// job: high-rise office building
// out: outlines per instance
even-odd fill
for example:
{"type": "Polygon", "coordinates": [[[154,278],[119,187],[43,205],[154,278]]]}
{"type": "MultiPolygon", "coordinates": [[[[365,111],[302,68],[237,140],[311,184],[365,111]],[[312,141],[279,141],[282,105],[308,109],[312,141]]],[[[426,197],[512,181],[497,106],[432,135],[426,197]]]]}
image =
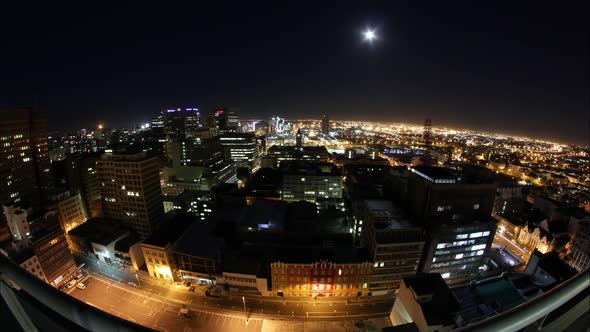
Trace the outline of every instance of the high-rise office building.
{"type": "Polygon", "coordinates": [[[300,151],[304,150],[303,149],[303,139],[302,134],[300,129],[298,129],[296,135],[296,149],[300,151]]]}
{"type": "Polygon", "coordinates": [[[86,154],[80,154],[70,155],[64,160],[52,163],[53,176],[56,181],[56,186],[63,186],[74,195],[79,194],[81,198],[85,215],[89,218],[98,217],[102,215],[101,201],[96,172],[96,164],[100,157],[100,153],[88,153],[86,154]]]}
{"type": "Polygon", "coordinates": [[[216,125],[219,129],[220,133],[238,132],[239,122],[239,108],[220,108],[214,111],[214,116],[216,125]]]}
{"type": "Polygon", "coordinates": [[[41,206],[44,194],[49,186],[49,158],[47,144],[47,127],[45,114],[29,108],[4,111],[0,111],[0,186],[4,189],[0,190],[0,202],[13,201],[17,202],[26,201],[30,202],[35,209],[41,206]]]}
{"type": "Polygon", "coordinates": [[[156,116],[152,118],[150,127],[153,134],[155,136],[159,137],[164,135],[164,121],[163,116],[161,113],[156,116]]]}
{"type": "Polygon", "coordinates": [[[154,230],[158,227],[164,213],[161,194],[160,177],[160,160],[156,157],[150,157],[144,152],[133,154],[114,154],[106,152],[97,163],[97,174],[102,200],[104,216],[121,222],[125,225],[135,230],[140,238],[144,239],[150,236],[154,230]]]}
{"type": "Polygon", "coordinates": [[[426,227],[426,241],[427,247],[421,261],[420,269],[424,272],[436,272],[441,273],[446,282],[451,286],[463,284],[475,278],[483,262],[484,254],[491,246],[495,233],[497,222],[491,216],[496,190],[496,184],[485,174],[476,174],[475,169],[464,169],[459,173],[440,167],[419,166],[411,169],[412,173],[408,183],[408,199],[412,216],[426,227]]]}
{"type": "Polygon", "coordinates": [[[373,267],[369,289],[373,295],[393,294],[400,285],[402,278],[416,274],[423,251],[424,243],[421,228],[400,214],[400,209],[395,209],[390,200],[365,200],[362,208],[362,212],[354,227],[353,231],[361,231],[363,235],[362,246],[367,248],[373,263],[373,267]]]}
{"type": "Polygon", "coordinates": [[[266,155],[261,159],[262,167],[276,168],[279,167],[280,163],[284,161],[290,161],[295,160],[299,161],[322,162],[328,162],[330,159],[330,155],[325,146],[302,146],[299,148],[291,146],[287,146],[273,145],[268,148],[266,155]]]}
{"type": "Polygon", "coordinates": [[[325,114],[324,113],[322,120],[321,126],[321,130],[324,135],[329,135],[330,131],[329,116],[325,114]]]}
{"type": "Polygon", "coordinates": [[[236,163],[236,167],[249,168],[247,169],[254,170],[260,164],[260,160],[258,142],[254,133],[233,133],[229,132],[219,135],[219,141],[224,150],[226,159],[232,160],[236,163]]]}
{"type": "MultiPolygon", "coordinates": [[[[163,131],[171,140],[181,140],[194,135],[196,131],[203,127],[200,113],[198,108],[190,107],[182,109],[181,108],[173,109],[168,109],[162,113],[163,131]]],[[[157,126],[159,121],[156,121],[157,126]]]]}
{"type": "Polygon", "coordinates": [[[333,199],[338,200],[342,198],[343,176],[333,164],[329,163],[322,163],[300,162],[292,161],[294,162],[286,162],[281,164],[281,171],[283,175],[283,184],[281,194],[281,199],[288,201],[298,201],[302,200],[314,202],[319,199],[333,199]]]}

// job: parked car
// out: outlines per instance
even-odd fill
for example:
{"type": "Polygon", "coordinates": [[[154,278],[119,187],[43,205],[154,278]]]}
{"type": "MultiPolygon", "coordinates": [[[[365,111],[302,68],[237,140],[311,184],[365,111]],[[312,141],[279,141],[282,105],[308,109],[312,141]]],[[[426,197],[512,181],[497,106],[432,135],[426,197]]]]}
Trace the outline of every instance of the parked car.
{"type": "Polygon", "coordinates": [[[86,286],[82,283],[78,283],[76,286],[77,288],[82,290],[86,288],[86,286]]]}
{"type": "Polygon", "coordinates": [[[75,280],[71,280],[67,285],[66,287],[69,289],[74,287],[76,285],[77,281],[75,280]]]}
{"type": "Polygon", "coordinates": [[[79,280],[83,278],[84,276],[84,274],[83,273],[79,273],[74,279],[77,280],[79,280]]]}
{"type": "Polygon", "coordinates": [[[138,286],[136,283],[132,282],[128,282],[128,284],[129,286],[137,288],[138,286]]]}

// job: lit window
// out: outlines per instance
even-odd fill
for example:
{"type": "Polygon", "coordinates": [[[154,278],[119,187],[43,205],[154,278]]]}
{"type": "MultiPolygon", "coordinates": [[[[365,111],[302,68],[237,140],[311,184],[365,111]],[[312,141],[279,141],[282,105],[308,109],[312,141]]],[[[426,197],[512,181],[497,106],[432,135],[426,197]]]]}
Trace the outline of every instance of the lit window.
{"type": "Polygon", "coordinates": [[[462,254],[457,254],[455,257],[455,259],[459,259],[463,258],[464,255],[461,253],[462,254]]]}
{"type": "Polygon", "coordinates": [[[484,251],[485,250],[480,250],[478,251],[477,251],[476,255],[479,256],[483,255],[484,251]]]}
{"type": "Polygon", "coordinates": [[[456,239],[464,239],[468,238],[468,234],[460,234],[456,236],[456,239]]]}
{"type": "Polygon", "coordinates": [[[475,210],[479,209],[479,205],[480,207],[479,203],[477,203],[473,205],[473,209],[475,210]]]}
{"type": "Polygon", "coordinates": [[[477,232],[475,233],[471,233],[469,236],[469,238],[475,238],[482,237],[483,235],[483,233],[481,232],[477,232]]]}
{"type": "Polygon", "coordinates": [[[483,236],[488,236],[490,233],[490,231],[485,231],[484,233],[483,231],[483,236]]]}
{"type": "Polygon", "coordinates": [[[445,279],[450,277],[450,273],[446,272],[448,273],[443,273],[442,276],[442,278],[446,278],[445,279]]]}

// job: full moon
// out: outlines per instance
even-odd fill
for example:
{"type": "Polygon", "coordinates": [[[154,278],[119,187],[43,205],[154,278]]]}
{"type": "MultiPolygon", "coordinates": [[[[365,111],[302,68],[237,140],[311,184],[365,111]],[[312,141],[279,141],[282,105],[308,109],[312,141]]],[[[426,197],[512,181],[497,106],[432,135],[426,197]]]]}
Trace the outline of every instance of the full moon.
{"type": "Polygon", "coordinates": [[[363,32],[365,42],[366,41],[371,42],[377,38],[377,36],[375,32],[376,31],[372,29],[368,29],[363,32]]]}

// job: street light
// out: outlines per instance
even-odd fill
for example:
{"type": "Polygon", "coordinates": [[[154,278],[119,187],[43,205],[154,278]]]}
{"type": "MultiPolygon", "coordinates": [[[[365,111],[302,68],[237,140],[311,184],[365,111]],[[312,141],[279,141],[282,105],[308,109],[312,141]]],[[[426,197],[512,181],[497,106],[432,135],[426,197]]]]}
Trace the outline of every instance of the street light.
{"type": "Polygon", "coordinates": [[[246,318],[245,316],[245,319],[247,325],[248,323],[248,314],[246,305],[245,298],[243,295],[242,297],[245,313],[246,318]]]}
{"type": "Polygon", "coordinates": [[[144,296],[147,302],[148,299],[146,295],[144,290],[143,289],[140,284],[140,279],[139,281],[138,275],[139,274],[135,273],[135,276],[138,283],[138,288],[140,288],[141,289],[144,296]]]}

